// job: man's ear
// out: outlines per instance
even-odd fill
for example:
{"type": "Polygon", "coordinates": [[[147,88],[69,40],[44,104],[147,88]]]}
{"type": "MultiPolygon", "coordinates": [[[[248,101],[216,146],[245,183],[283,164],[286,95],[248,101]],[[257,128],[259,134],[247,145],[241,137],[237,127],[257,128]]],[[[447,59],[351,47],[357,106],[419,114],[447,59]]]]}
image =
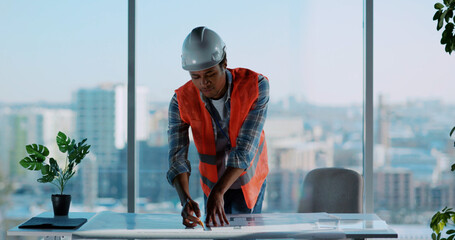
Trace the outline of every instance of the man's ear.
{"type": "Polygon", "coordinates": [[[227,59],[224,59],[222,63],[221,64],[221,65],[224,71],[225,70],[227,69],[227,59]]]}

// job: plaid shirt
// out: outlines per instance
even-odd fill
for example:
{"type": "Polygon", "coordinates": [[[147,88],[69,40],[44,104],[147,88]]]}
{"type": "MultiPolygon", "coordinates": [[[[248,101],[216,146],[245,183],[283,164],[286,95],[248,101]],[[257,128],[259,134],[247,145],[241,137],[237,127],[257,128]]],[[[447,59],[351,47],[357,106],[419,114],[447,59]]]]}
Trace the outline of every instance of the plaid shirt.
{"type": "MultiPolygon", "coordinates": [[[[267,108],[269,100],[269,84],[263,75],[259,75],[258,80],[258,85],[259,91],[258,98],[246,118],[239,132],[236,142],[236,147],[232,148],[227,159],[226,167],[247,169],[255,154],[259,145],[260,136],[262,131],[267,113],[267,108]]],[[[169,107],[169,124],[168,131],[169,153],[169,169],[167,173],[168,182],[172,185],[175,177],[180,174],[186,172],[191,173],[191,165],[188,159],[189,138],[188,133],[189,125],[181,120],[176,94],[174,94],[169,107]]],[[[226,107],[229,115],[230,111],[230,96],[232,79],[232,75],[227,69],[228,87],[226,107]]],[[[201,93],[201,97],[207,108],[208,100],[201,93]]],[[[214,129],[214,133],[217,132],[215,124],[212,124],[214,129]]],[[[212,123],[214,122],[212,116],[212,123]]]]}

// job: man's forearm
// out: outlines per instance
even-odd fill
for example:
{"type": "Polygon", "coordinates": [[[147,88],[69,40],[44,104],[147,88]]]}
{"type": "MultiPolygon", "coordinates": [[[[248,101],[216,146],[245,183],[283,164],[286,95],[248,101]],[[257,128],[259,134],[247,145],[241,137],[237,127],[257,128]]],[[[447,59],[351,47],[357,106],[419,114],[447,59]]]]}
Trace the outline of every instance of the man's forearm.
{"type": "Polygon", "coordinates": [[[216,191],[219,193],[224,195],[224,194],[240,176],[244,171],[244,169],[239,168],[227,167],[226,170],[223,175],[218,181],[215,185],[212,191],[216,191]]]}
{"type": "Polygon", "coordinates": [[[190,198],[189,189],[189,174],[187,173],[181,173],[174,178],[173,183],[174,186],[179,196],[182,206],[186,203],[187,199],[190,198]]]}

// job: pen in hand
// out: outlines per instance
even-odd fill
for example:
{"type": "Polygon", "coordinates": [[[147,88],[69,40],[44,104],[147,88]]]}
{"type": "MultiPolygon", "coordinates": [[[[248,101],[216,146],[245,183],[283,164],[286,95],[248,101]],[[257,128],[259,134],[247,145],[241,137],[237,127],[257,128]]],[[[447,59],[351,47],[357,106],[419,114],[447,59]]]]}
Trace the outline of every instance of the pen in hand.
{"type": "MultiPolygon", "coordinates": [[[[198,218],[197,217],[198,221],[198,224],[202,226],[203,229],[205,229],[203,222],[198,218]]],[[[187,198],[187,202],[193,210],[194,211],[193,205],[192,204],[189,198],[187,198]]]]}

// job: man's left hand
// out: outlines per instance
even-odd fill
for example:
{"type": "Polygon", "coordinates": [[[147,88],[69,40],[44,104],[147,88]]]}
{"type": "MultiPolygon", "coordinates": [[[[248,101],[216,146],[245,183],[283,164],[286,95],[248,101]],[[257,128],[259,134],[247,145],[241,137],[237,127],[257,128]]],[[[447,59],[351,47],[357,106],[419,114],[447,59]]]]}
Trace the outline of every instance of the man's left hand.
{"type": "Polygon", "coordinates": [[[213,226],[218,226],[217,217],[218,217],[220,225],[224,227],[224,224],[229,224],[229,222],[227,219],[224,209],[224,201],[223,194],[214,188],[211,192],[207,200],[206,219],[206,224],[211,224],[212,222],[213,226]]]}

